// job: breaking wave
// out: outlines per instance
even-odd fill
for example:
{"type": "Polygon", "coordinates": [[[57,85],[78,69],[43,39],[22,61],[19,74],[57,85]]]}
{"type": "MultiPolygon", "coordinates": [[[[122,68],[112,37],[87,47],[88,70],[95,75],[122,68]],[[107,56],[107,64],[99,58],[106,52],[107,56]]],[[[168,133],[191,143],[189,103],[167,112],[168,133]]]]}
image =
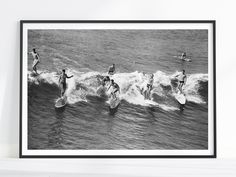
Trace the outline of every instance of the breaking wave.
{"type": "MultiPolygon", "coordinates": [[[[154,81],[153,88],[151,92],[151,100],[145,100],[142,92],[146,87],[148,81],[149,75],[142,72],[135,71],[131,73],[117,73],[111,77],[120,87],[121,92],[119,96],[123,100],[131,104],[139,105],[144,106],[149,106],[151,105],[159,107],[164,110],[178,110],[178,106],[175,102],[174,96],[177,91],[178,82],[175,76],[180,73],[177,71],[172,74],[168,74],[161,71],[154,72],[154,81]]],[[[82,101],[88,101],[86,97],[87,95],[94,96],[102,96],[97,91],[101,85],[101,80],[107,73],[93,72],[79,72],[75,70],[67,70],[68,75],[74,75],[74,77],[67,80],[67,89],[65,94],[67,95],[69,104],[73,104],[82,101]]],[[[200,74],[193,74],[187,75],[187,79],[186,83],[183,88],[186,98],[188,102],[192,102],[198,104],[206,104],[208,99],[208,74],[198,73],[200,74]]],[[[40,85],[40,83],[44,83],[57,86],[59,78],[59,72],[38,71],[41,73],[37,76],[34,76],[32,72],[28,70],[28,83],[33,84],[40,85]]],[[[105,86],[103,94],[109,95],[109,91],[108,93],[105,86]]]]}

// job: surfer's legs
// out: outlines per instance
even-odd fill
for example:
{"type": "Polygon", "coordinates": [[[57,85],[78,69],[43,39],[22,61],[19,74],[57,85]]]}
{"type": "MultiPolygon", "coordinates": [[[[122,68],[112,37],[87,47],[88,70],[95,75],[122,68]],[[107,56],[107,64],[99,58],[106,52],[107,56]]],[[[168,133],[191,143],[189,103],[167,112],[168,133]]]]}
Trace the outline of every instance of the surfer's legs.
{"type": "Polygon", "coordinates": [[[116,95],[119,90],[117,89],[115,89],[112,93],[112,95],[114,99],[117,98],[117,95],[116,95]]]}
{"type": "Polygon", "coordinates": [[[147,99],[150,99],[150,92],[152,91],[148,90],[147,95],[147,99]]]}
{"type": "Polygon", "coordinates": [[[146,99],[150,99],[150,94],[152,89],[152,85],[148,84],[147,83],[147,88],[145,92],[145,97],[146,99]]]}
{"type": "Polygon", "coordinates": [[[115,99],[116,97],[115,93],[113,92],[111,92],[111,95],[112,99],[115,99]]]}
{"type": "Polygon", "coordinates": [[[37,60],[35,60],[33,66],[33,70],[37,75],[37,67],[36,66],[38,65],[39,61],[37,60]]]}
{"type": "Polygon", "coordinates": [[[66,89],[66,83],[64,83],[63,86],[63,96],[64,96],[66,89]]]}
{"type": "Polygon", "coordinates": [[[63,97],[66,90],[66,84],[61,83],[60,86],[61,93],[61,97],[63,97]]]}
{"type": "Polygon", "coordinates": [[[181,85],[181,82],[180,84],[179,82],[178,89],[181,93],[181,87],[180,89],[181,85]]]}
{"type": "Polygon", "coordinates": [[[145,99],[147,99],[148,93],[148,87],[146,88],[144,88],[142,93],[145,99]]]}
{"type": "Polygon", "coordinates": [[[178,88],[180,92],[181,94],[182,92],[183,82],[180,82],[178,88]]]}
{"type": "Polygon", "coordinates": [[[115,99],[116,97],[115,93],[112,93],[112,98],[115,99]]]}
{"type": "Polygon", "coordinates": [[[34,64],[33,68],[32,68],[35,73],[37,73],[37,70],[34,64]]]}
{"type": "Polygon", "coordinates": [[[112,93],[114,100],[116,97],[116,92],[114,92],[112,93]]]}
{"type": "Polygon", "coordinates": [[[152,85],[150,85],[148,93],[149,100],[150,98],[152,87],[152,85]]]}
{"type": "Polygon", "coordinates": [[[61,97],[65,96],[64,95],[64,90],[61,90],[61,97]]]}
{"type": "Polygon", "coordinates": [[[64,91],[63,92],[64,88],[63,90],[63,84],[60,84],[60,91],[61,95],[60,93],[61,97],[63,97],[64,91]]]}

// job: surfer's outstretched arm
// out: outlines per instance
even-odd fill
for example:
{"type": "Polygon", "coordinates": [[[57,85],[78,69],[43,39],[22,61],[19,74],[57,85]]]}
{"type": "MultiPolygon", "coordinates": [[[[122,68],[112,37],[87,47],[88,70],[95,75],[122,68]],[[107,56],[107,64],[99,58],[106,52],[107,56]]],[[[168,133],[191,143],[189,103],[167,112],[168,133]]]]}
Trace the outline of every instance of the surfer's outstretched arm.
{"type": "Polygon", "coordinates": [[[66,75],[67,78],[72,78],[73,76],[74,75],[68,76],[66,75]]]}

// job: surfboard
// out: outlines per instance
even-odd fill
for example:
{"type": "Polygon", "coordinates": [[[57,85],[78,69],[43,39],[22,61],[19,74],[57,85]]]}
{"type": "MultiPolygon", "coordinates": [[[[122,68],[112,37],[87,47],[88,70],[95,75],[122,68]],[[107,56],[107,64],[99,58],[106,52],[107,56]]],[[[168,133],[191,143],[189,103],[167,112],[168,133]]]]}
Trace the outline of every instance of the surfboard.
{"type": "Polygon", "coordinates": [[[184,94],[182,93],[177,93],[175,96],[176,100],[181,104],[184,105],[186,102],[186,98],[184,94]]]}
{"type": "Polygon", "coordinates": [[[190,62],[193,61],[189,58],[184,58],[186,59],[180,59],[182,60],[190,62]]]}
{"type": "Polygon", "coordinates": [[[65,106],[67,103],[67,99],[65,95],[64,97],[57,99],[56,103],[55,104],[56,109],[57,108],[61,108],[65,106]]]}
{"type": "Polygon", "coordinates": [[[182,58],[182,56],[174,56],[174,58],[177,58],[184,61],[191,62],[192,61],[191,58],[185,57],[187,58],[182,58]]]}
{"type": "Polygon", "coordinates": [[[120,103],[120,99],[118,97],[114,99],[112,98],[110,101],[110,109],[114,109],[114,108],[118,107],[118,106],[120,103]]]}
{"type": "Polygon", "coordinates": [[[108,76],[113,76],[116,72],[117,71],[109,72],[108,70],[108,76]]]}

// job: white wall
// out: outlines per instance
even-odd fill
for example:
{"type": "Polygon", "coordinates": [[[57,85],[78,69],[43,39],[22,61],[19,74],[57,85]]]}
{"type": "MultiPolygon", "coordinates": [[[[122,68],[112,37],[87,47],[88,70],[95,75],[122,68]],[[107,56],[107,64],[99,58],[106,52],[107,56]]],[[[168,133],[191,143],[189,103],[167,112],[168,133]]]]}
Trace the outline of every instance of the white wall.
{"type": "Polygon", "coordinates": [[[236,39],[236,5],[233,0],[224,1],[208,0],[197,0],[195,1],[187,0],[115,0],[59,0],[0,0],[0,20],[1,24],[0,31],[0,158],[7,157],[18,157],[18,143],[19,131],[18,127],[19,119],[19,36],[19,20],[23,19],[40,20],[95,20],[102,19],[106,20],[110,19],[123,20],[131,19],[142,20],[210,20],[216,19],[217,23],[217,112],[217,132],[218,158],[236,158],[236,130],[235,126],[236,122],[236,116],[235,105],[236,97],[234,93],[236,82],[235,75],[236,77],[236,61],[235,57],[236,45],[235,43],[236,39]]]}

